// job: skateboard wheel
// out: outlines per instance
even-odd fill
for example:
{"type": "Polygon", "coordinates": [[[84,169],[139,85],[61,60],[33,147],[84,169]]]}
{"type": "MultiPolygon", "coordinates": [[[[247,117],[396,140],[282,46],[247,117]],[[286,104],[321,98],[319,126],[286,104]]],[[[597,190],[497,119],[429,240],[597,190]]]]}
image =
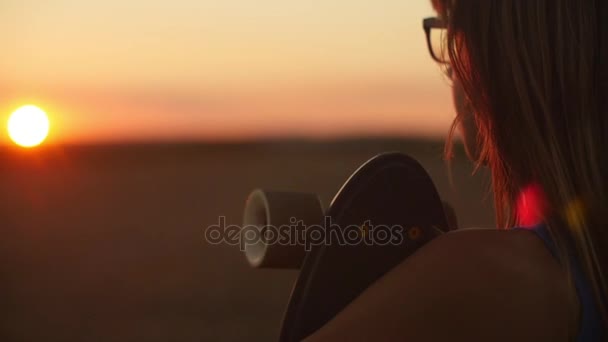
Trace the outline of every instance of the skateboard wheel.
{"type": "Polygon", "coordinates": [[[244,253],[251,266],[258,268],[300,269],[306,254],[304,236],[304,230],[312,225],[322,225],[324,213],[320,200],[317,195],[308,193],[266,191],[257,189],[250,194],[245,205],[242,232],[241,236],[244,240],[244,253]]]}

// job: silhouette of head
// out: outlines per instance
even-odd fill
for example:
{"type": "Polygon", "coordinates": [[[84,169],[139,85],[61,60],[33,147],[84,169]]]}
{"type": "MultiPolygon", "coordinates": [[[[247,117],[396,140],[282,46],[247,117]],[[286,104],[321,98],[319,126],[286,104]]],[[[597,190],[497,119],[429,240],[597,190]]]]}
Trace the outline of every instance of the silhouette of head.
{"type": "Polygon", "coordinates": [[[458,113],[453,127],[464,127],[469,153],[478,164],[486,164],[491,172],[498,225],[504,228],[517,222],[517,199],[521,189],[535,183],[545,195],[547,210],[543,218],[561,246],[568,240],[574,240],[588,276],[593,282],[600,301],[602,293],[608,293],[608,156],[603,149],[608,143],[608,1],[602,0],[431,0],[447,33],[444,50],[454,81],[454,96],[458,113]],[[584,204],[585,210],[577,227],[570,226],[565,213],[573,202],[584,204]]]}

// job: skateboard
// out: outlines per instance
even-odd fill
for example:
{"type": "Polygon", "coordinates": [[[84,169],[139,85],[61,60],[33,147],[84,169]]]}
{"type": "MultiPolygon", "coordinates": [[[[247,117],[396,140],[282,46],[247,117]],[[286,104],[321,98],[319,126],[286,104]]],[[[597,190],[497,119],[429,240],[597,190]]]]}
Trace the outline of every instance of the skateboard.
{"type": "Polygon", "coordinates": [[[338,192],[326,210],[316,194],[254,190],[248,198],[244,210],[243,234],[245,238],[244,251],[247,259],[254,268],[270,268],[299,269],[299,274],[294,286],[286,309],[279,336],[281,342],[299,341],[309,336],[327,323],[373,283],[421,247],[444,232],[455,229],[455,216],[452,210],[442,202],[432,181],[425,170],[415,159],[400,153],[385,153],[371,159],[354,172],[338,192]]]}

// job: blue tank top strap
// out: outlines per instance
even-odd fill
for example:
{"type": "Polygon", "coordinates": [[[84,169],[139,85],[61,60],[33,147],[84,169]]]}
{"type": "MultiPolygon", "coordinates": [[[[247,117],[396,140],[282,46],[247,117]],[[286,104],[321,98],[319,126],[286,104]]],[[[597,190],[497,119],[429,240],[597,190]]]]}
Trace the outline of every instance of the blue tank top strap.
{"type": "MultiPolygon", "coordinates": [[[[585,276],[580,263],[572,253],[567,253],[570,257],[573,279],[581,307],[581,318],[579,328],[579,333],[576,340],[580,342],[595,341],[603,341],[607,336],[600,312],[597,306],[592,285],[585,276]]],[[[550,233],[545,224],[541,224],[530,227],[517,227],[512,229],[531,231],[542,240],[547,248],[556,259],[558,259],[558,252],[550,233]]]]}

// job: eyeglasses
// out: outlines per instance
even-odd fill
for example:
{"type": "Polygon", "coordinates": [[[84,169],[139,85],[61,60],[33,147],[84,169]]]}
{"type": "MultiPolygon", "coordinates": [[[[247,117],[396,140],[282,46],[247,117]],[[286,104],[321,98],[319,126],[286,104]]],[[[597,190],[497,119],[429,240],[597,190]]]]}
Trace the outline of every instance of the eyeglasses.
{"type": "Polygon", "coordinates": [[[445,21],[436,17],[432,17],[423,19],[423,27],[426,35],[427,45],[432,58],[437,62],[441,64],[450,64],[450,59],[448,50],[447,33],[447,25],[445,21]]]}

